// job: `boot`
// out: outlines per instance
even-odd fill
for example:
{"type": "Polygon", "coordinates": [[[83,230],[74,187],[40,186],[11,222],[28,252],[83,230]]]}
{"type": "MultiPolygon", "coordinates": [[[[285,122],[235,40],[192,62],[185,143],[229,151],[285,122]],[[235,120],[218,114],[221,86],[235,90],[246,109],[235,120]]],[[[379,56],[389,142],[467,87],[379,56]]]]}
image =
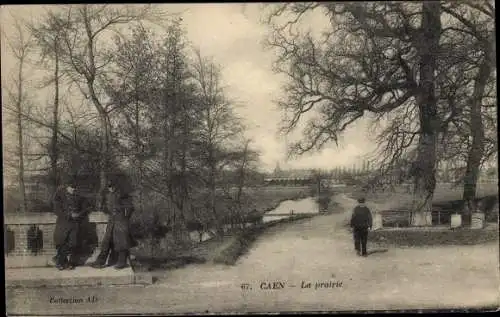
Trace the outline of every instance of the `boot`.
{"type": "Polygon", "coordinates": [[[118,253],[118,260],[116,266],[115,264],[115,269],[122,269],[127,267],[127,251],[121,251],[119,252],[118,253]]]}
{"type": "Polygon", "coordinates": [[[110,252],[107,264],[107,266],[115,266],[117,264],[118,260],[118,252],[117,252],[112,249],[110,252]]]}
{"type": "Polygon", "coordinates": [[[65,264],[57,263],[56,266],[57,269],[61,271],[65,269],[66,269],[66,265],[65,264]]]}
{"type": "Polygon", "coordinates": [[[69,257],[68,266],[67,264],[67,269],[71,270],[75,269],[76,266],[78,266],[78,256],[76,254],[72,253],[69,257]]]}
{"type": "Polygon", "coordinates": [[[63,270],[67,268],[68,261],[66,256],[60,252],[53,257],[53,261],[55,262],[55,267],[59,270],[63,270]]]}
{"type": "Polygon", "coordinates": [[[98,261],[96,261],[90,264],[92,265],[89,265],[93,268],[97,269],[101,269],[106,267],[106,265],[98,261]]]}
{"type": "Polygon", "coordinates": [[[98,256],[95,262],[91,263],[91,266],[92,268],[101,269],[106,267],[106,260],[108,256],[108,252],[104,251],[101,251],[101,252],[98,256]]]}

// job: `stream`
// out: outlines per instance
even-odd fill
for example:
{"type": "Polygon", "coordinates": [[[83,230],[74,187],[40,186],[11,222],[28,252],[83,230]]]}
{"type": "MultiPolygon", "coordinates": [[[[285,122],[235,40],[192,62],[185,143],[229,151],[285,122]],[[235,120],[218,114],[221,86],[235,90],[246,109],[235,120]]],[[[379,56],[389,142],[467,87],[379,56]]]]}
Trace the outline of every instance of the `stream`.
{"type": "MultiPolygon", "coordinates": [[[[287,218],[288,218],[294,214],[301,213],[299,214],[309,213],[314,214],[319,213],[317,204],[314,197],[309,197],[304,199],[296,200],[287,200],[282,202],[274,209],[265,213],[263,216],[263,222],[266,223],[287,218]],[[274,214],[278,214],[278,216],[274,216],[274,214]],[[284,214],[290,214],[288,215],[282,215],[284,214]]],[[[190,236],[193,241],[199,241],[199,234],[196,230],[192,232],[190,232],[190,236]]],[[[202,241],[206,241],[212,237],[211,233],[204,232],[202,236],[202,241]]],[[[231,229],[231,225],[224,225],[224,230],[228,230],[231,229]]],[[[244,226],[249,226],[253,224],[248,223],[244,226]]]]}

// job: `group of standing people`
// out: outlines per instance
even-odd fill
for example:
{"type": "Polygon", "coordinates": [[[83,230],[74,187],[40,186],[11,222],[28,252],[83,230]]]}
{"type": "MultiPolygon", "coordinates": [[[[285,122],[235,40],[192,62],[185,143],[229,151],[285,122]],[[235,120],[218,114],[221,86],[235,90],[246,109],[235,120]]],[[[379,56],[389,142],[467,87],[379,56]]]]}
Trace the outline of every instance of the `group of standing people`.
{"type": "MultiPolygon", "coordinates": [[[[81,231],[84,221],[88,221],[89,208],[85,198],[81,193],[79,189],[76,181],[71,181],[64,187],[57,190],[54,196],[54,209],[57,216],[56,227],[54,233],[54,243],[56,247],[56,255],[54,259],[57,269],[62,270],[69,269],[73,269],[78,265],[79,259],[79,248],[82,244],[81,231]]],[[[107,189],[104,210],[109,216],[109,218],[104,236],[100,246],[100,252],[96,260],[91,266],[95,268],[103,268],[107,266],[113,266],[117,269],[121,269],[126,268],[130,249],[133,245],[133,240],[130,233],[130,218],[134,208],[131,196],[127,193],[120,190],[118,186],[113,182],[109,182],[107,189]]]]}

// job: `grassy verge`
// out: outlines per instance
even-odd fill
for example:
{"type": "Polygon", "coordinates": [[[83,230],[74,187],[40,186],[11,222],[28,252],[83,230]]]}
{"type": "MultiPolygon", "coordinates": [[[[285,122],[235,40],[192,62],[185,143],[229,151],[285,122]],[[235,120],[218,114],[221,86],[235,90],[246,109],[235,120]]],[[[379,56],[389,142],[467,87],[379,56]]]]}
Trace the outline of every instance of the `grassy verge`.
{"type": "MultiPolygon", "coordinates": [[[[164,270],[176,268],[191,264],[208,262],[225,263],[235,262],[239,256],[245,252],[249,248],[251,244],[264,229],[279,223],[285,223],[308,217],[299,215],[294,217],[247,228],[241,231],[229,234],[219,239],[212,239],[199,243],[194,243],[190,246],[179,247],[173,250],[171,246],[163,250],[158,250],[154,256],[149,255],[147,243],[134,253],[135,259],[131,261],[135,271],[147,271],[164,270]]],[[[298,200],[310,197],[308,187],[278,187],[276,188],[265,188],[249,189],[248,192],[256,210],[263,214],[276,208],[283,202],[289,200],[298,200]]]]}
{"type": "Polygon", "coordinates": [[[494,242],[498,242],[498,225],[494,224],[489,224],[485,229],[476,229],[464,228],[452,230],[445,228],[425,229],[427,228],[407,228],[373,231],[369,232],[369,241],[381,247],[393,246],[400,247],[416,247],[450,245],[474,245],[494,242]]]}
{"type": "Polygon", "coordinates": [[[224,248],[221,249],[219,253],[213,258],[213,262],[229,265],[234,265],[241,256],[247,253],[257,238],[268,229],[275,226],[293,222],[298,220],[310,218],[318,214],[313,214],[309,215],[299,215],[259,225],[245,229],[237,235],[233,241],[224,248]]]}
{"type": "Polygon", "coordinates": [[[134,271],[141,272],[173,269],[182,267],[191,264],[199,264],[209,262],[230,265],[234,265],[241,256],[247,253],[256,239],[269,228],[312,217],[318,214],[312,214],[310,215],[298,215],[246,228],[235,234],[225,236],[221,239],[213,239],[203,242],[191,249],[183,252],[173,253],[166,255],[157,255],[153,257],[144,255],[137,254],[133,260],[131,260],[134,271]]]}
{"type": "MultiPolygon", "coordinates": [[[[412,204],[412,194],[405,191],[403,186],[396,187],[394,192],[389,191],[385,192],[372,192],[362,195],[366,197],[367,203],[373,202],[381,205],[386,209],[395,209],[410,208],[412,204]]],[[[463,190],[460,186],[454,187],[446,183],[438,183],[434,192],[433,199],[433,204],[444,204],[448,202],[461,200],[462,196],[463,190]]],[[[498,196],[498,189],[497,184],[479,184],[476,197],[479,199],[490,196],[498,196]]],[[[362,194],[356,190],[351,189],[351,193],[348,196],[355,199],[362,194]]]]}
{"type": "Polygon", "coordinates": [[[248,193],[252,198],[254,205],[255,209],[261,213],[265,213],[275,209],[282,203],[289,200],[294,201],[304,199],[310,196],[309,188],[305,187],[293,187],[289,188],[283,187],[285,188],[262,188],[250,190],[249,189],[248,193]]]}

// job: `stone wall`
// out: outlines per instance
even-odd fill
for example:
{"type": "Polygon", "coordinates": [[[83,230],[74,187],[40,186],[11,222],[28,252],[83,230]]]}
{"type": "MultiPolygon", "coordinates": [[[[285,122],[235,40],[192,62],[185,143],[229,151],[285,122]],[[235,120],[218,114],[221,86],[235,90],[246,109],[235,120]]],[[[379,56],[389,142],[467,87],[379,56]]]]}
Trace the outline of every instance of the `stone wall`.
{"type": "MultiPolygon", "coordinates": [[[[55,246],[53,240],[54,231],[56,222],[56,215],[49,213],[28,213],[24,214],[4,214],[4,230],[5,248],[4,252],[6,257],[15,256],[32,256],[51,255],[55,254],[55,246]],[[34,224],[42,233],[43,241],[42,249],[35,252],[28,247],[28,232],[34,224]],[[14,248],[11,250],[8,249],[12,244],[14,248]]],[[[89,215],[89,220],[92,226],[95,225],[97,233],[98,245],[102,241],[107,223],[107,215],[100,212],[94,212],[89,215]]]]}

